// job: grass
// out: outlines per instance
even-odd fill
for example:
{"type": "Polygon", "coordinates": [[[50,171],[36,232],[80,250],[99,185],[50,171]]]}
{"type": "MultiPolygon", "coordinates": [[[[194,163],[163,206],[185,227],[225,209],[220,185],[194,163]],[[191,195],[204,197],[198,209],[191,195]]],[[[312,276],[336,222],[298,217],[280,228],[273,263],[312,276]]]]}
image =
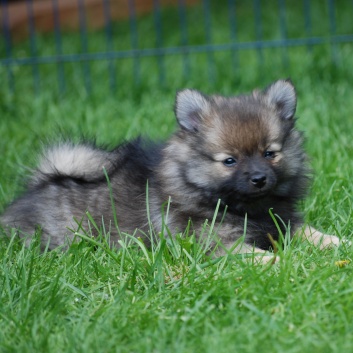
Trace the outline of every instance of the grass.
{"type": "MultiPolygon", "coordinates": [[[[39,252],[38,238],[27,248],[14,237],[0,238],[0,352],[230,352],[339,352],[352,350],[353,264],[339,268],[337,261],[352,260],[352,245],[321,252],[309,244],[294,242],[279,253],[280,261],[272,266],[257,265],[239,258],[224,258],[213,264],[189,233],[172,242],[163,240],[150,249],[127,238],[122,248],[109,250],[104,239],[98,239],[98,245],[82,236],[83,240],[66,251],[39,252]]],[[[23,180],[35,164],[35,157],[43,142],[54,140],[67,135],[77,141],[82,135],[95,136],[98,142],[112,145],[142,133],[156,139],[166,138],[175,128],[172,108],[176,89],[186,86],[206,91],[227,94],[239,93],[263,86],[280,77],[291,77],[298,90],[298,125],[305,131],[307,149],[312,161],[315,177],[310,195],[301,207],[305,212],[307,222],[323,231],[350,239],[353,226],[352,214],[353,188],[351,181],[353,152],[351,124],[353,107],[351,58],[353,54],[353,44],[337,45],[338,61],[332,64],[329,45],[318,46],[309,51],[303,47],[288,48],[288,64],[283,63],[281,49],[264,50],[264,61],[258,65],[258,52],[248,50],[238,54],[239,68],[233,66],[234,55],[229,52],[216,52],[213,57],[214,79],[210,81],[207,54],[190,55],[190,76],[184,76],[182,56],[164,57],[166,73],[164,86],[159,83],[156,59],[143,58],[140,67],[140,85],[133,84],[133,60],[122,60],[117,63],[116,92],[110,93],[106,62],[89,63],[92,87],[90,96],[85,90],[80,67],[65,63],[66,93],[59,93],[55,65],[40,66],[41,79],[39,94],[34,93],[31,68],[14,67],[15,87],[12,93],[5,84],[0,87],[1,140],[0,207],[4,206],[22,191],[23,180]]],[[[213,12],[213,40],[218,43],[227,42],[228,28],[222,19],[227,17],[225,9],[218,5],[213,12]]],[[[302,19],[298,2],[288,1],[288,36],[299,37],[302,19]]],[[[249,41],[253,35],[253,22],[243,20],[252,10],[240,2],[239,39],[249,41]]],[[[324,20],[327,14],[319,2],[313,2],[313,35],[320,35],[328,25],[324,20]]],[[[164,26],[164,41],[172,46],[178,42],[177,32],[172,30],[178,19],[171,10],[162,14],[171,27],[164,26]]],[[[267,11],[267,1],[263,10],[265,39],[278,37],[275,13],[267,11]]],[[[337,8],[337,33],[349,33],[351,24],[349,17],[350,4],[337,8]]],[[[141,47],[152,47],[151,16],[141,19],[141,47]]],[[[129,40],[122,35],[128,24],[123,23],[115,26],[116,49],[129,49],[129,40]]],[[[70,33],[63,36],[64,50],[69,53],[79,49],[79,36],[70,33]]],[[[190,44],[202,44],[204,34],[190,17],[190,44]]],[[[90,33],[89,41],[91,50],[101,50],[103,33],[90,33]]],[[[50,53],[52,42],[50,36],[38,37],[39,52],[50,53]]],[[[17,43],[13,55],[23,55],[29,43],[17,43]]]]}

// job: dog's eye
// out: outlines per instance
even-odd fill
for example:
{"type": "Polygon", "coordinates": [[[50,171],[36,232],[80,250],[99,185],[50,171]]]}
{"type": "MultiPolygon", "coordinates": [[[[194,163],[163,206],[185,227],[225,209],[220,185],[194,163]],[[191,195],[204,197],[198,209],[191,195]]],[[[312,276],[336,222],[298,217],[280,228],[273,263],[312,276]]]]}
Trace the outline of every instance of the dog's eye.
{"type": "Polygon", "coordinates": [[[276,153],[273,151],[265,151],[264,153],[264,157],[268,159],[272,159],[276,157],[276,153]]]}
{"type": "Polygon", "coordinates": [[[234,158],[230,157],[230,158],[225,159],[223,162],[224,165],[228,167],[232,167],[232,166],[236,165],[237,162],[236,161],[234,158]]]}

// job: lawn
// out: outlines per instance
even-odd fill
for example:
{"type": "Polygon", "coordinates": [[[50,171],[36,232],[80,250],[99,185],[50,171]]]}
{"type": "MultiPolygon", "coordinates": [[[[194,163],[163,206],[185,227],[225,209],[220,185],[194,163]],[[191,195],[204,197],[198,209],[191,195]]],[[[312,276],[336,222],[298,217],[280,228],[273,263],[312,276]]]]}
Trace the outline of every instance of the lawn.
{"type": "MultiPolygon", "coordinates": [[[[279,261],[273,266],[258,265],[235,257],[211,261],[190,234],[184,234],[171,243],[163,241],[149,249],[126,240],[124,248],[109,250],[103,238],[95,243],[85,240],[65,251],[40,252],[36,238],[27,249],[14,237],[0,237],[0,352],[270,352],[352,352],[353,311],[353,245],[343,245],[339,248],[320,251],[307,243],[294,242],[279,251],[279,261]]],[[[183,87],[196,88],[207,93],[236,94],[262,87],[279,78],[291,77],[298,91],[298,124],[305,133],[307,150],[314,170],[313,184],[308,198],[300,207],[305,213],[307,222],[321,230],[348,239],[352,237],[353,165],[353,100],[351,59],[353,55],[353,43],[337,44],[334,56],[328,44],[310,48],[298,46],[286,50],[269,48],[262,51],[263,59],[259,65],[259,51],[245,50],[236,55],[228,51],[215,52],[211,58],[206,52],[189,56],[190,72],[186,73],[182,55],[163,57],[164,79],[160,82],[157,59],[150,57],[142,58],[138,70],[134,71],[134,59],[124,59],[116,62],[113,90],[109,79],[109,62],[101,61],[88,64],[90,85],[82,79],[83,64],[64,64],[65,90],[60,92],[56,64],[39,66],[41,82],[35,90],[31,67],[13,67],[14,86],[12,90],[4,83],[0,88],[0,210],[23,190],[23,182],[36,162],[36,156],[43,144],[68,136],[76,141],[83,136],[96,139],[97,143],[111,146],[140,134],[163,140],[176,129],[173,111],[175,91],[183,87]],[[139,83],[133,83],[137,72],[139,83]]],[[[227,18],[226,8],[213,6],[213,42],[221,43],[229,41],[229,29],[222,19],[227,18]]],[[[303,19],[297,2],[288,1],[288,37],[299,37],[303,19]]],[[[171,30],[178,24],[178,17],[171,9],[163,13],[166,25],[163,32],[165,45],[177,46],[179,32],[171,30]]],[[[253,22],[244,20],[253,13],[244,3],[239,9],[241,19],[237,35],[239,40],[248,41],[254,36],[253,22]]],[[[313,3],[312,32],[318,36],[328,29],[327,14],[318,1],[313,3]]],[[[337,33],[352,33],[350,13],[352,9],[348,3],[337,9],[337,33]]],[[[263,7],[264,39],[279,37],[278,29],[273,23],[277,15],[269,10],[268,2],[263,7]]],[[[138,23],[141,28],[140,47],[147,48],[155,44],[151,38],[153,19],[147,15],[138,23]]],[[[129,50],[130,40],[123,35],[128,29],[128,22],[115,25],[115,49],[129,50]]],[[[63,51],[70,53],[79,51],[79,34],[65,33],[63,37],[63,51]]],[[[203,29],[197,26],[189,15],[190,45],[203,44],[203,29]]],[[[54,49],[50,35],[38,36],[38,54],[50,55],[54,49]]],[[[92,52],[102,50],[103,31],[89,34],[89,48],[92,52]]],[[[13,55],[20,58],[29,46],[27,41],[15,45],[13,55]]],[[[6,78],[4,68],[0,66],[0,74],[6,78]]]]}

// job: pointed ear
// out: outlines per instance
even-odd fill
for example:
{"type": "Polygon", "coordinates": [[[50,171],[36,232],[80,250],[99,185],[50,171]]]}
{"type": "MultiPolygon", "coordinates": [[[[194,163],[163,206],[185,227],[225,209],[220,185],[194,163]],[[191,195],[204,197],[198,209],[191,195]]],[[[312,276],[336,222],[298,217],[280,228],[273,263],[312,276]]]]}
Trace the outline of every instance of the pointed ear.
{"type": "Polygon", "coordinates": [[[175,104],[175,114],[178,122],[181,127],[182,128],[189,131],[196,132],[199,130],[200,125],[202,121],[202,112],[208,111],[209,105],[209,101],[207,97],[200,92],[196,90],[185,89],[177,93],[175,104]]]}
{"type": "Polygon", "coordinates": [[[294,117],[296,109],[297,100],[296,96],[296,92],[294,86],[290,80],[278,80],[273,83],[264,90],[264,96],[267,97],[269,103],[271,103],[275,105],[280,113],[281,117],[286,120],[288,120],[294,117]]]}

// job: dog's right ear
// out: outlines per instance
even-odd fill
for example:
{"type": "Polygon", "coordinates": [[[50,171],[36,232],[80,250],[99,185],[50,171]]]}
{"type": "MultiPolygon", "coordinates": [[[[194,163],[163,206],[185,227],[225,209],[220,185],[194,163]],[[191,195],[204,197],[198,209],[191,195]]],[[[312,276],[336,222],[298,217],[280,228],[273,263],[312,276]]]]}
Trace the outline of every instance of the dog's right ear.
{"type": "Polygon", "coordinates": [[[176,96],[175,107],[174,109],[177,120],[182,129],[193,132],[197,132],[199,128],[202,121],[202,116],[209,108],[209,101],[207,97],[197,90],[185,89],[186,90],[179,91],[176,96]]]}
{"type": "Polygon", "coordinates": [[[297,100],[296,93],[293,83],[288,79],[286,80],[280,80],[276,81],[266,88],[264,92],[265,97],[267,98],[269,102],[275,105],[279,112],[281,117],[285,120],[289,120],[293,118],[295,113],[296,109],[297,100]]]}

